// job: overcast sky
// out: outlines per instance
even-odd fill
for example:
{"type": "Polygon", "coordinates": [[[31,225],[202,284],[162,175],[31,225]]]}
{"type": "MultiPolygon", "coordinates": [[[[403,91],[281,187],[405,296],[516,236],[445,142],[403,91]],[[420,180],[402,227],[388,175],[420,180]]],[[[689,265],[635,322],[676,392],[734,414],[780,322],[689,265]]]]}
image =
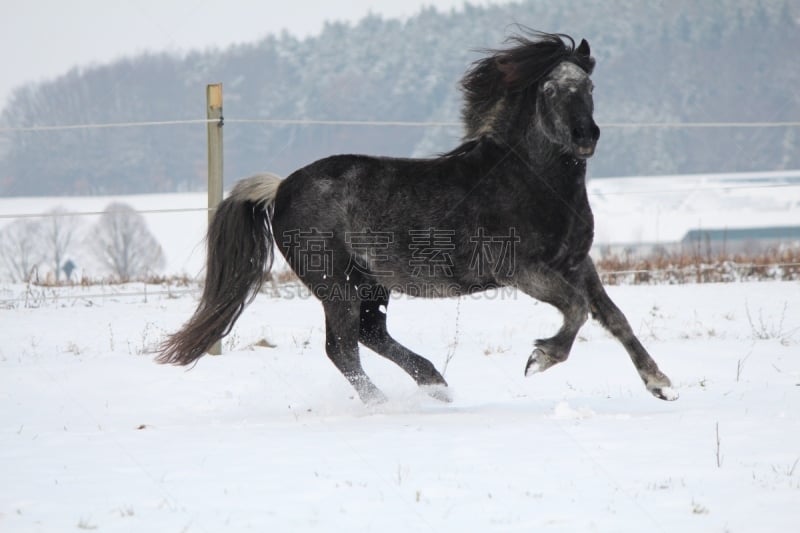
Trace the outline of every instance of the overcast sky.
{"type": "MultiPolygon", "coordinates": [[[[422,6],[432,5],[441,11],[463,6],[465,0],[223,0],[5,0],[0,26],[0,108],[14,88],[31,81],[40,81],[58,76],[73,67],[105,63],[120,57],[146,51],[179,51],[253,41],[269,33],[276,33],[284,29],[300,37],[318,33],[325,20],[358,20],[371,11],[386,17],[409,16],[418,12],[422,6]]],[[[472,4],[496,3],[503,0],[471,0],[472,4]]]]}

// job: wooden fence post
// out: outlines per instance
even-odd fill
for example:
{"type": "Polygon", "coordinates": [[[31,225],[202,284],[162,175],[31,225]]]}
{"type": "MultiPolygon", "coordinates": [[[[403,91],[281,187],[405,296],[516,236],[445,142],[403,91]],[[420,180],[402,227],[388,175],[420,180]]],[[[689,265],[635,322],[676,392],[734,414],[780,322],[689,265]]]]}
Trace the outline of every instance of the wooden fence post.
{"type": "MultiPolygon", "coordinates": [[[[210,224],[218,204],[222,201],[223,193],[223,111],[222,83],[218,84],[211,84],[207,86],[207,117],[209,121],[207,125],[208,153],[208,223],[210,224]]],[[[217,341],[209,350],[209,355],[221,355],[221,342],[217,341]]]]}

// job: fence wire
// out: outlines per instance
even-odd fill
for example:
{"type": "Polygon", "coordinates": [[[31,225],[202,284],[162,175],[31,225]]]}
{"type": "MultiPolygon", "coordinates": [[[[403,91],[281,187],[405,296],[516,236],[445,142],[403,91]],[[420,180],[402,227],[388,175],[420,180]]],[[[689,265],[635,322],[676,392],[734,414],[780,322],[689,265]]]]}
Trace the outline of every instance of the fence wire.
{"type": "MultiPolygon", "coordinates": [[[[57,125],[0,126],[0,133],[51,132],[85,129],[107,129],[204,124],[212,123],[310,126],[314,125],[327,126],[376,127],[403,127],[420,128],[443,127],[463,127],[463,122],[438,121],[394,121],[372,120],[333,120],[311,119],[259,118],[235,118],[213,119],[183,119],[156,121],[142,121],[99,123],[89,123],[57,125]]],[[[691,122],[676,121],[672,122],[640,122],[636,123],[612,122],[599,123],[598,127],[612,129],[705,129],[734,128],[738,129],[761,128],[789,128],[800,127],[800,121],[744,122],[737,121],[723,122],[691,122]]]]}
{"type": "MultiPolygon", "coordinates": [[[[99,216],[107,214],[128,214],[132,211],[104,211],[86,211],[76,212],[68,211],[56,213],[22,213],[0,214],[0,220],[5,219],[49,218],[63,218],[75,216],[99,216]]],[[[174,208],[133,210],[132,212],[140,214],[157,214],[178,213],[201,212],[208,212],[215,211],[217,208],[201,208],[174,208]]]]}
{"type": "Polygon", "coordinates": [[[163,126],[213,123],[219,121],[211,119],[181,119],[177,120],[155,121],[142,121],[111,123],[91,123],[60,125],[48,125],[14,126],[0,127],[0,133],[50,132],[77,130],[132,128],[143,127],[163,126]]]}

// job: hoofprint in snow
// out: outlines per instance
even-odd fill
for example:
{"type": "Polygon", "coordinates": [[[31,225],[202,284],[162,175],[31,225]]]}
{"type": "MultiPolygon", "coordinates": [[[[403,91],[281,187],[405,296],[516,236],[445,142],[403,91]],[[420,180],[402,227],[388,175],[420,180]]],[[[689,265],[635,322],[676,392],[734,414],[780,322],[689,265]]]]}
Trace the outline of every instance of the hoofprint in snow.
{"type": "Polygon", "coordinates": [[[164,335],[177,329],[196,306],[196,294],[138,285],[57,289],[1,285],[3,342],[0,346],[0,530],[19,532],[84,530],[113,531],[611,531],[752,532],[794,530],[800,518],[800,283],[609,287],[609,292],[682,395],[677,402],[660,402],[646,392],[621,346],[594,322],[585,325],[568,361],[528,378],[522,374],[534,339],[553,334],[561,320],[553,309],[514,292],[487,293],[458,300],[393,299],[389,327],[400,341],[431,358],[450,383],[454,401],[445,405],[427,396],[396,366],[363,349],[365,368],[391,399],[383,406],[365,407],[323,353],[323,312],[317,302],[285,289],[280,296],[259,295],[224,342],[224,355],[203,357],[192,370],[154,364],[152,352],[164,335]]]}

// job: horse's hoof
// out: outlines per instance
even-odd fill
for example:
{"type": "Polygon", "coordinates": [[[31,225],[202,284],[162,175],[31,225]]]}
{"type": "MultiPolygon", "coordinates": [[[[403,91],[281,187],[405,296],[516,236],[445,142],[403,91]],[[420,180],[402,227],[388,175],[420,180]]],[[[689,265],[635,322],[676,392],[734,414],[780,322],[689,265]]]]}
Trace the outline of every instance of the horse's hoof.
{"type": "Polygon", "coordinates": [[[651,389],[648,389],[654,396],[662,400],[669,401],[676,401],[679,397],[679,393],[669,386],[665,386],[663,387],[655,387],[651,389]]]}
{"type": "Polygon", "coordinates": [[[440,385],[424,385],[420,387],[423,391],[431,397],[435,399],[444,403],[452,403],[453,399],[452,395],[449,389],[444,385],[440,385]]]}
{"type": "Polygon", "coordinates": [[[679,396],[678,392],[672,388],[672,384],[670,379],[666,375],[659,371],[657,371],[653,374],[644,376],[644,381],[647,389],[656,397],[662,400],[669,401],[677,400],[679,396]]]}
{"type": "Polygon", "coordinates": [[[546,354],[540,349],[536,348],[528,359],[525,369],[525,376],[527,377],[540,372],[546,369],[545,362],[547,358],[546,354]]]}
{"type": "Polygon", "coordinates": [[[386,403],[388,400],[388,398],[383,392],[376,388],[374,388],[367,392],[359,393],[360,398],[365,405],[370,406],[375,406],[386,403]]]}

